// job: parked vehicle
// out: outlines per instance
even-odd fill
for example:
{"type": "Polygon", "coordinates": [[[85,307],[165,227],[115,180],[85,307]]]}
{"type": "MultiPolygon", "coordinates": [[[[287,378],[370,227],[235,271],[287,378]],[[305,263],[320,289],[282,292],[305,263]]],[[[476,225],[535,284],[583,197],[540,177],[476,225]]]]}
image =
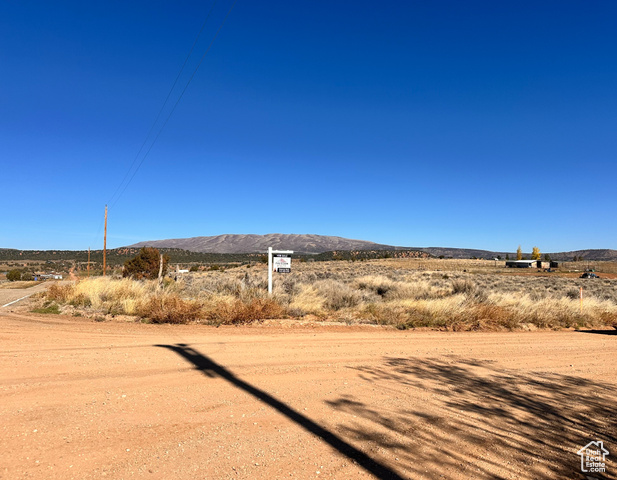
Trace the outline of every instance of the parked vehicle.
{"type": "Polygon", "coordinates": [[[578,278],[600,278],[599,276],[594,273],[589,272],[585,272],[578,278]]]}

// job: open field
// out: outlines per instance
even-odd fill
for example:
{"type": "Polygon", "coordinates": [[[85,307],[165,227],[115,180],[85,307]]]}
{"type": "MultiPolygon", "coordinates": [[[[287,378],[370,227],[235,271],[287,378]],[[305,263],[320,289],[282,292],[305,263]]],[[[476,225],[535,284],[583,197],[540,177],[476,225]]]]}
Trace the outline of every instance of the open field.
{"type": "Polygon", "coordinates": [[[539,273],[533,269],[499,271],[492,262],[444,260],[397,259],[360,262],[316,262],[296,263],[291,274],[275,274],[274,296],[267,296],[267,267],[249,265],[223,270],[177,275],[177,281],[167,278],[162,289],[154,282],[138,282],[126,279],[94,278],[62,287],[52,287],[43,308],[57,302],[65,313],[91,316],[102,320],[124,315],[157,323],[179,323],[238,324],[274,318],[286,318],[317,321],[339,321],[351,324],[391,325],[401,329],[425,327],[452,330],[484,330],[617,326],[617,280],[604,272],[601,279],[579,279],[576,273],[539,273]]]}
{"type": "Polygon", "coordinates": [[[394,268],[402,268],[414,270],[443,271],[461,271],[465,270],[470,273],[503,274],[547,275],[552,276],[568,276],[572,273],[582,272],[591,267],[600,274],[608,274],[608,278],[617,278],[617,262],[597,261],[559,262],[560,267],[554,273],[538,272],[536,268],[526,269],[519,269],[505,268],[505,260],[461,259],[439,259],[435,258],[421,259],[386,259],[374,261],[374,263],[390,266],[394,268]]]}
{"type": "Polygon", "coordinates": [[[0,309],[0,415],[1,479],[230,479],[357,479],[361,478],[422,479],[580,479],[578,449],[592,440],[602,440],[610,452],[605,478],[616,478],[617,424],[614,407],[617,401],[617,336],[614,331],[474,332],[400,331],[371,326],[300,326],[296,323],[217,328],[201,325],[155,325],[114,322],[97,323],[83,318],[15,313],[0,309]]]}

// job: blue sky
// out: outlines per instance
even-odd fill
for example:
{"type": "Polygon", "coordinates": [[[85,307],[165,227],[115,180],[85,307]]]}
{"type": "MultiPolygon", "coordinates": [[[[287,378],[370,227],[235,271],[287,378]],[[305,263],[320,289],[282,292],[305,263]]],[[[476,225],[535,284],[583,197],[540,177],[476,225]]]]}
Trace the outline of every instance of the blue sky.
{"type": "Polygon", "coordinates": [[[347,237],[403,246],[445,246],[510,251],[538,246],[544,252],[594,248],[617,248],[616,206],[617,98],[617,2],[548,1],[540,2],[449,1],[370,2],[358,1],[238,1],[173,113],[172,108],[234,1],[218,1],[154,130],[159,139],[137,155],[210,9],[212,3],[187,1],[51,1],[0,1],[0,154],[2,197],[0,208],[0,247],[30,249],[102,249],[104,204],[109,204],[108,248],[149,240],[235,233],[312,233],[347,237]],[[121,182],[127,174],[132,180],[126,189],[121,182]]]}

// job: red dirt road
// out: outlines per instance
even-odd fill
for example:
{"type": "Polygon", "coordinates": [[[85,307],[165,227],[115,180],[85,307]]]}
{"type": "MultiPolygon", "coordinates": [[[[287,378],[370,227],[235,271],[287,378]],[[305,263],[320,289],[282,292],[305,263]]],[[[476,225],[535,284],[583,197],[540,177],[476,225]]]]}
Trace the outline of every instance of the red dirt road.
{"type": "Polygon", "coordinates": [[[25,479],[328,479],[389,478],[506,479],[581,478],[577,450],[590,441],[602,440],[611,454],[607,459],[607,474],[593,474],[599,478],[616,478],[617,434],[617,334],[571,332],[477,333],[403,332],[373,328],[300,327],[296,328],[269,326],[244,327],[166,326],[95,322],[79,318],[0,312],[0,448],[0,479],[25,479]]]}

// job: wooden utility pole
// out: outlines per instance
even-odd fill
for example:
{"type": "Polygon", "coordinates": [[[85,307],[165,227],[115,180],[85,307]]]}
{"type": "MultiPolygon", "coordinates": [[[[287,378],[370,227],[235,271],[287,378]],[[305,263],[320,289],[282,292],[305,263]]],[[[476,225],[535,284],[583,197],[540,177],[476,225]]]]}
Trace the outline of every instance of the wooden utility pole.
{"type": "Polygon", "coordinates": [[[87,275],[89,278],[90,274],[90,247],[89,247],[88,252],[88,256],[87,271],[87,275]]]}
{"type": "Polygon", "coordinates": [[[104,240],[103,261],[103,276],[105,276],[106,272],[106,246],[107,226],[107,204],[105,207],[105,217],[104,236],[104,240]]]}

